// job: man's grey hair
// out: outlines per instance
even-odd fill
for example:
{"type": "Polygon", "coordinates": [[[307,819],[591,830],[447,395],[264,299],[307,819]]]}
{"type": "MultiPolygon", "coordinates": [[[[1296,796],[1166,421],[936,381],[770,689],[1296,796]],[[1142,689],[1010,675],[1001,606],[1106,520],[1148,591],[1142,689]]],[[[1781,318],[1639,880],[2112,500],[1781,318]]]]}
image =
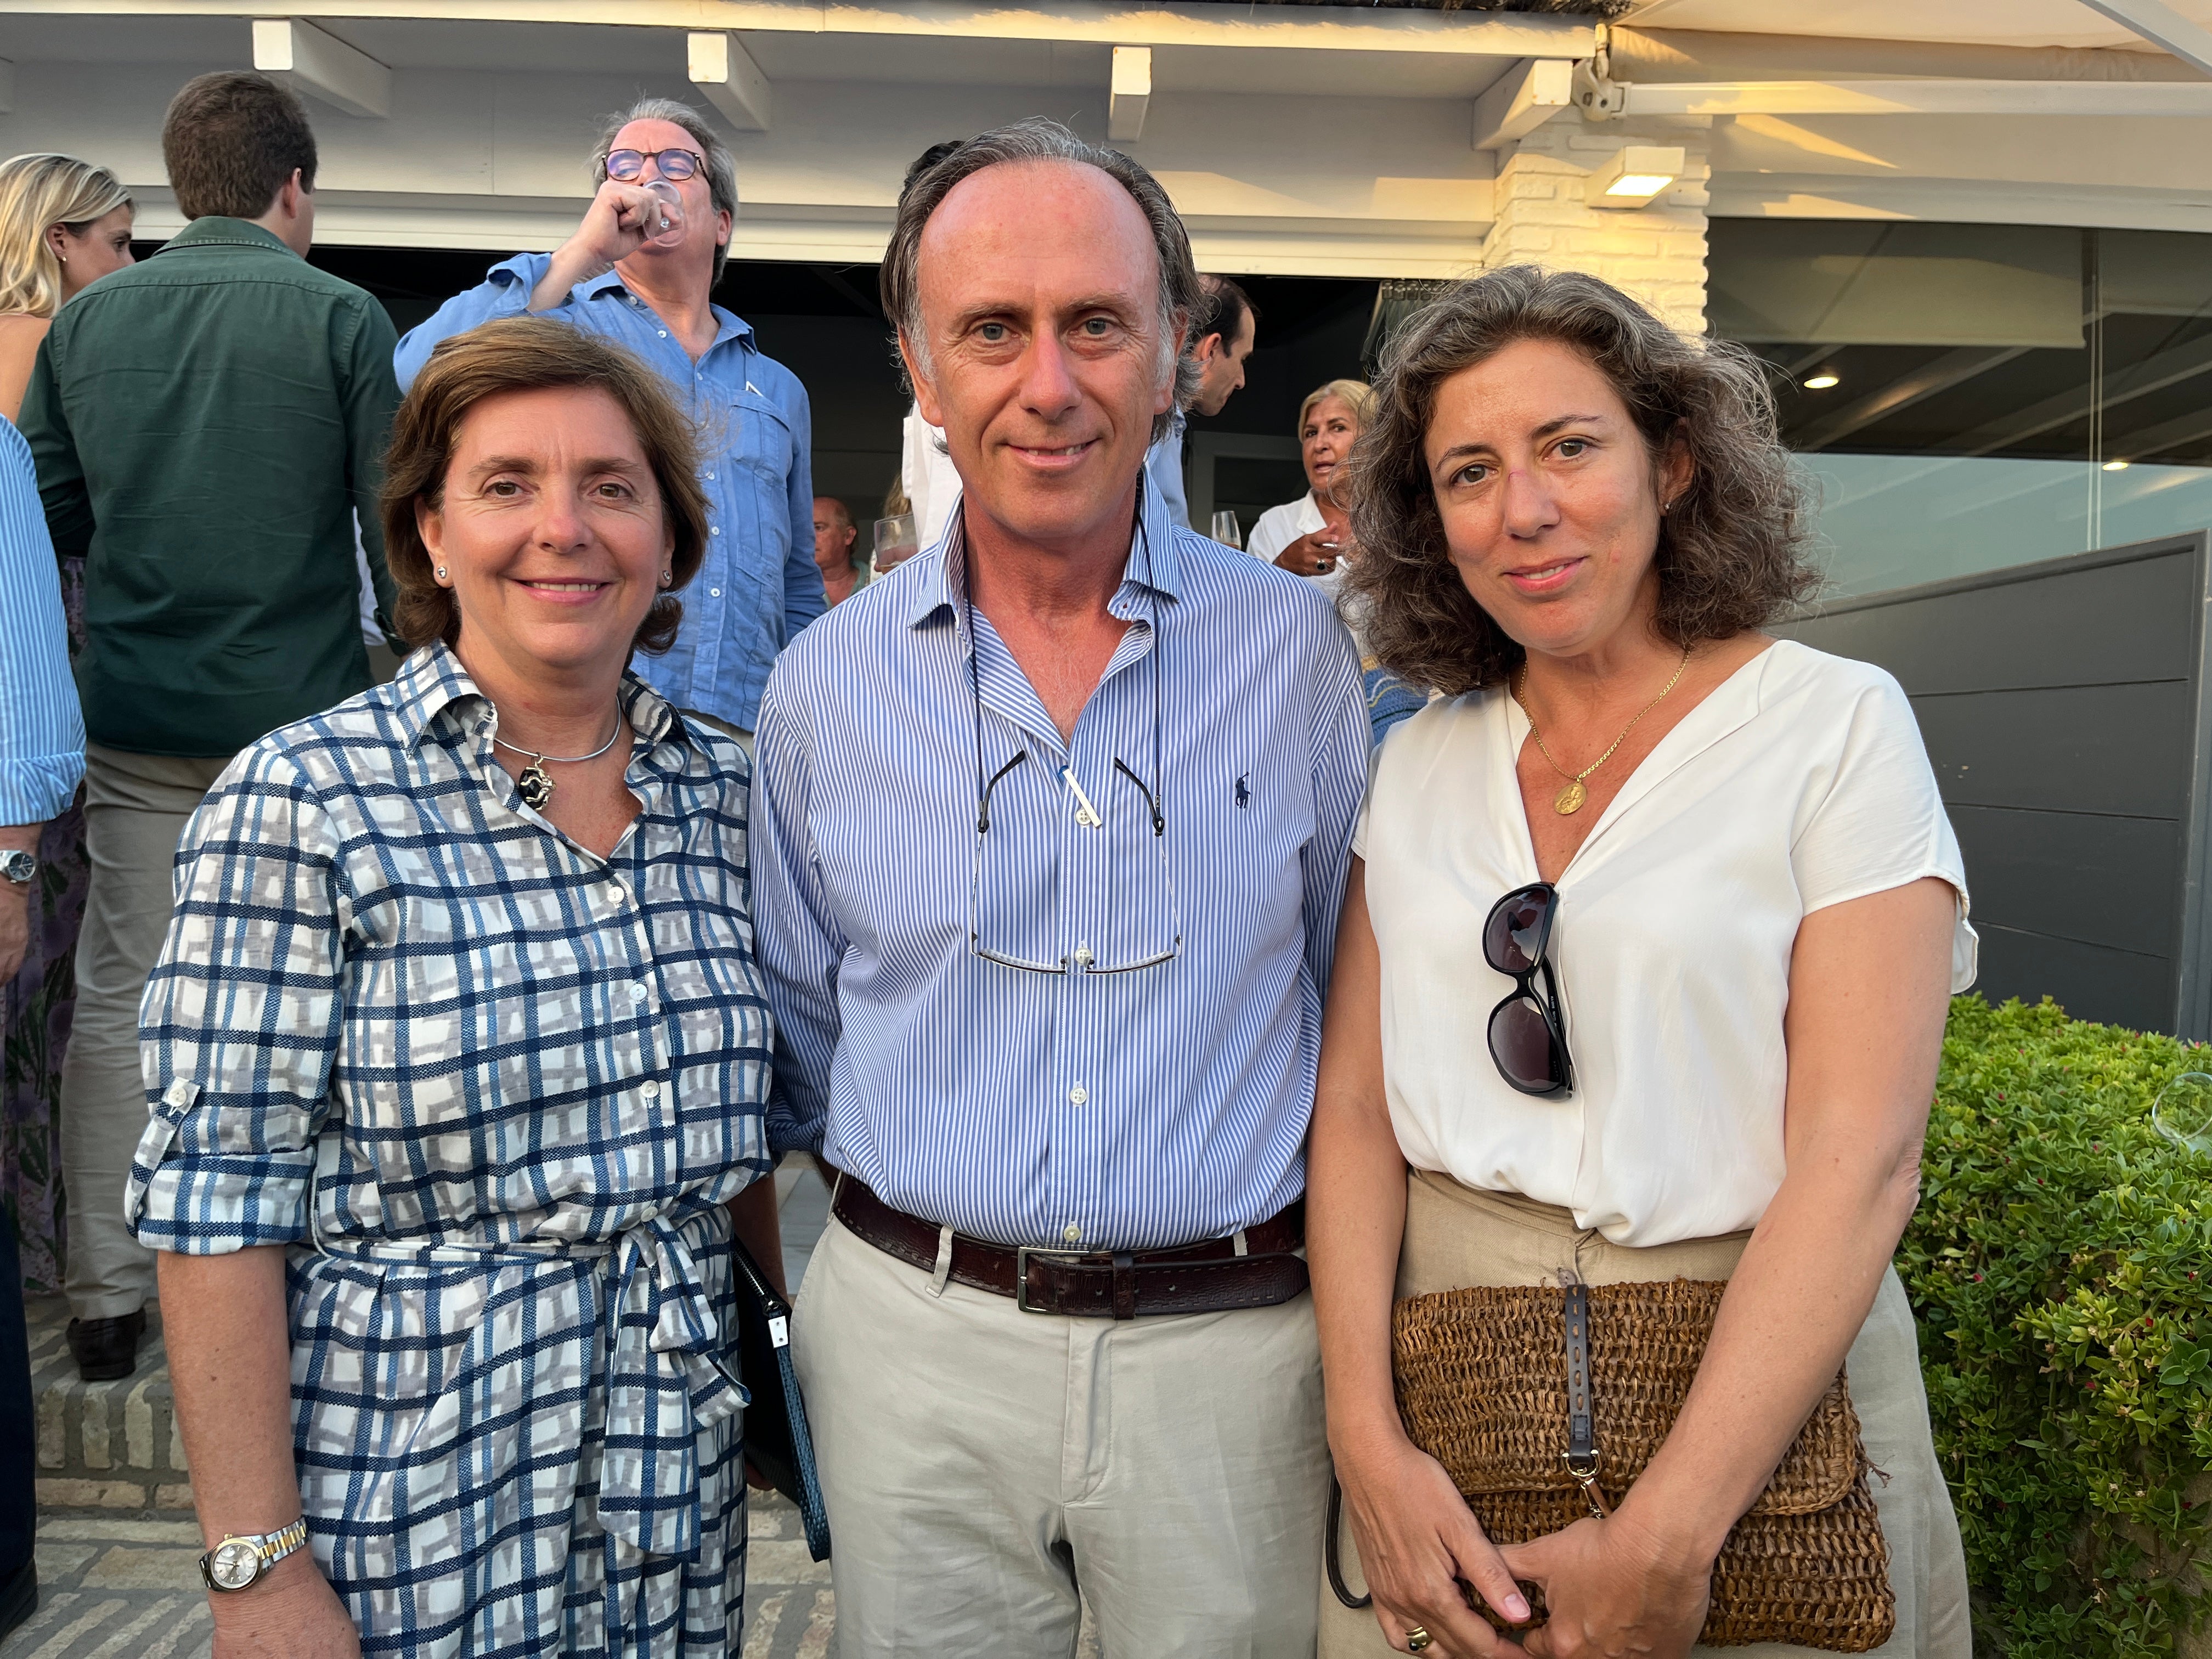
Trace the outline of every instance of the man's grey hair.
{"type": "MultiPolygon", "coordinates": [[[[641,97],[626,112],[605,117],[592,161],[592,176],[594,188],[605,181],[607,158],[621,130],[635,121],[656,120],[674,124],[690,136],[706,159],[705,174],[708,183],[712,206],[730,215],[733,240],[739,205],[735,165],[731,152],[697,111],[683,102],[663,97],[641,97]]],[[[726,243],[716,250],[711,281],[720,282],[730,249],[726,243]]]]}
{"type": "MultiPolygon", "coordinates": [[[[1158,374],[1173,379],[1174,408],[1186,407],[1196,392],[1199,370],[1194,357],[1177,351],[1177,342],[1200,309],[1201,295],[1185,228],[1164,191],[1148,171],[1124,153],[1087,143],[1059,122],[1032,117],[986,131],[961,145],[915,179],[902,196],[879,279],[883,307],[920,367],[929,373],[929,350],[920,309],[919,253],[926,223],[955,186],[969,177],[995,165],[1061,162],[1095,167],[1121,185],[1137,204],[1151,232],[1158,264],[1158,374]]],[[[1164,434],[1172,421],[1173,409],[1153,421],[1153,441],[1164,434]]]]}

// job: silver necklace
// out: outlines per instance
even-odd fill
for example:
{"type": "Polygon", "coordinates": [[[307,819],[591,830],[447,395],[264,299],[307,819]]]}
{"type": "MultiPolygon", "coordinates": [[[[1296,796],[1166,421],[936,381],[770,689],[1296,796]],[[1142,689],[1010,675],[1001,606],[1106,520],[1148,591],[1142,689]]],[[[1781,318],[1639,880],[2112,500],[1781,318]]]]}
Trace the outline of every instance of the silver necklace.
{"type": "Polygon", "coordinates": [[[618,704],[613,729],[605,742],[589,754],[575,757],[553,757],[533,752],[494,736],[495,745],[529,757],[529,763],[515,779],[518,793],[525,805],[541,811],[551,799],[556,785],[543,767],[547,760],[557,764],[574,764],[597,759],[613,747],[622,730],[622,714],[618,704]]]}

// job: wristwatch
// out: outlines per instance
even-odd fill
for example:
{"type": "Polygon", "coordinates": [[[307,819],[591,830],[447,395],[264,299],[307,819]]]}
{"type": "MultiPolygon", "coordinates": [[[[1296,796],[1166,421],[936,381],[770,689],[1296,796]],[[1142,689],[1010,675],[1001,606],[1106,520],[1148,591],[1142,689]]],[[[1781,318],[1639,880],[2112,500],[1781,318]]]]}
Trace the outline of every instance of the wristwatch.
{"type": "Polygon", "coordinates": [[[36,876],[39,867],[38,860],[31,852],[20,849],[11,849],[0,853],[0,878],[18,887],[27,887],[36,876]]]}
{"type": "Polygon", "coordinates": [[[267,1574],[276,1564],[302,1547],[307,1540],[307,1525],[303,1517],[275,1532],[258,1535],[228,1535],[199,1559],[202,1577],[210,1591],[230,1593],[246,1589],[267,1574]]]}

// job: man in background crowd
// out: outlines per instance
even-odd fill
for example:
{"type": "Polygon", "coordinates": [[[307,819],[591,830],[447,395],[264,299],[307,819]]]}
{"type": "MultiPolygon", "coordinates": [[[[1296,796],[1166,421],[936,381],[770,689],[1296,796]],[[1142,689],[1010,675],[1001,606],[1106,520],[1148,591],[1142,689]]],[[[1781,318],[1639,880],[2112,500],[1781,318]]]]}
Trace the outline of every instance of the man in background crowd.
{"type": "Polygon", "coordinates": [[[867,563],[855,556],[858,531],[843,501],[830,495],[816,495],[813,503],[814,559],[821,573],[826,602],[832,607],[867,585],[871,574],[867,563]]]}
{"type": "Polygon", "coordinates": [[[695,110],[669,99],[645,98],[605,126],[592,167],[599,187],[577,231],[553,254],[524,253],[493,267],[483,283],[452,300],[401,342],[397,367],[403,385],[410,383],[439,342],[493,319],[542,313],[605,336],[631,350],[667,378],[707,434],[702,483],[710,507],[709,541],[702,569],[684,593],[684,621],[674,647],[662,658],[639,657],[636,671],[675,706],[749,744],[769,667],[787,640],[825,609],[822,577],[811,554],[811,410],[797,377],[761,352],[748,325],[710,299],[725,265],[738,204],[733,158],[695,110]],[[648,186],[669,186],[673,204],[648,186]]]}
{"type": "MultiPolygon", "coordinates": [[[[38,855],[45,823],[68,810],[83,772],[83,731],[76,691],[70,678],[58,568],[42,513],[29,449],[15,428],[0,419],[0,1029],[13,1023],[16,979],[24,962],[41,872],[38,855]]],[[[15,1225],[0,1212],[0,1422],[19,1425],[0,1437],[0,1638],[31,1616],[37,1601],[32,1386],[15,1225]]]]}
{"type": "MultiPolygon", "coordinates": [[[[1256,341],[1256,308],[1241,286],[1228,277],[1201,274],[1199,279],[1206,315],[1194,325],[1200,331],[1189,353],[1200,367],[1198,389],[1188,407],[1206,416],[1218,416],[1231,397],[1245,385],[1245,366],[1256,341]]],[[[1178,407],[1166,433],[1147,454],[1146,468],[1176,525],[1190,528],[1183,472],[1183,441],[1188,410],[1178,407]]]]}
{"type": "Polygon", "coordinates": [[[392,598],[376,508],[382,452],[398,396],[391,366],[394,328],[370,295],[306,263],[313,227],[317,145],[300,100],[262,75],[224,71],[191,81],[168,107],[161,139],[171,187],[191,223],[152,258],[108,275],[58,313],[35,363],[23,415],[57,552],[85,556],[87,644],[77,667],[87,733],[86,811],[92,874],[76,963],[78,997],[58,1101],[69,1220],[70,1347],[87,1381],[131,1375],[154,1288],[153,1261],[124,1219],[121,1195],[149,1114],[139,1062],[138,1003],[171,916],[173,860],[184,823],[234,752],[275,727],[327,708],[373,683],[358,624],[355,515],[379,599],[392,598]]]}

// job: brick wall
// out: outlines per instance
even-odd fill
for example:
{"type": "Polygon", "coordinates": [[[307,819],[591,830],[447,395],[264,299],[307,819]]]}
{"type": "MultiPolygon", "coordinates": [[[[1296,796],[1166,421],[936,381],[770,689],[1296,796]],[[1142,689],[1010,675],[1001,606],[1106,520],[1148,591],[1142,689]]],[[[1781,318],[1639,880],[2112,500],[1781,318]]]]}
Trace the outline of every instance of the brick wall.
{"type": "Polygon", "coordinates": [[[1705,131],[1682,125],[1623,121],[1585,124],[1578,111],[1561,112],[1500,154],[1495,192],[1495,221],[1484,245],[1484,268],[1527,262],[1596,275],[1650,305],[1670,325],[1693,334],[1705,331],[1707,189],[1711,174],[1705,131]],[[1644,208],[1633,210],[1595,209],[1583,202],[1584,180],[1628,143],[1679,145],[1686,149],[1686,168],[1674,185],[1644,208]]]}

